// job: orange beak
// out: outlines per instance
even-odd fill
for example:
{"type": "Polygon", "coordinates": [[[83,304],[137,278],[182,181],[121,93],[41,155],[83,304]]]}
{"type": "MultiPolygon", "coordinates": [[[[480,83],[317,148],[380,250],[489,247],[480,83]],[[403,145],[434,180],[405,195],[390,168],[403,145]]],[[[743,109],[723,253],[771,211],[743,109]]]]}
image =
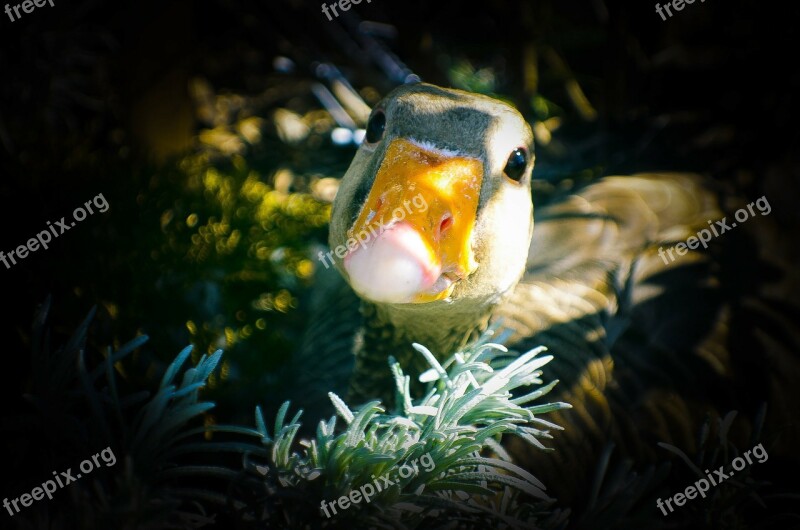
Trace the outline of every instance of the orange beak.
{"type": "Polygon", "coordinates": [[[445,154],[422,147],[405,139],[399,138],[391,141],[361,213],[347,235],[359,243],[345,257],[344,266],[354,289],[365,298],[378,302],[399,303],[421,303],[448,298],[457,282],[469,276],[478,266],[472,251],[472,237],[483,173],[483,163],[475,158],[445,154]]]}

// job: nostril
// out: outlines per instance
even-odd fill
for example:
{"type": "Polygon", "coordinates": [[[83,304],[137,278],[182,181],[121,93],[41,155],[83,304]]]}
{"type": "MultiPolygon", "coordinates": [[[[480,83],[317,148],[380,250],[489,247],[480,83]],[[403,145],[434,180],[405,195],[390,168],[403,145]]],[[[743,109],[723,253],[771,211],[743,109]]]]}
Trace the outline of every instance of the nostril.
{"type": "Polygon", "coordinates": [[[453,223],[453,219],[451,214],[447,213],[443,217],[440,223],[439,228],[439,233],[441,234],[445,232],[453,223]]]}

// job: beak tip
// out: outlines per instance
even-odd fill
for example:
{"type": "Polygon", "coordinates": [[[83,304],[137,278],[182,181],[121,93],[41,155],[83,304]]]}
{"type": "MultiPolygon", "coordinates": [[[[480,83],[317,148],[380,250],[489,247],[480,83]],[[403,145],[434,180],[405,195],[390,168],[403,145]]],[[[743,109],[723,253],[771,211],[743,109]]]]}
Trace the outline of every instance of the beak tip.
{"type": "Polygon", "coordinates": [[[436,283],[441,274],[441,265],[432,262],[426,247],[418,234],[412,228],[396,225],[362,247],[357,247],[345,256],[343,264],[351,285],[361,296],[375,302],[394,303],[410,303],[418,293],[427,291],[436,283]]]}

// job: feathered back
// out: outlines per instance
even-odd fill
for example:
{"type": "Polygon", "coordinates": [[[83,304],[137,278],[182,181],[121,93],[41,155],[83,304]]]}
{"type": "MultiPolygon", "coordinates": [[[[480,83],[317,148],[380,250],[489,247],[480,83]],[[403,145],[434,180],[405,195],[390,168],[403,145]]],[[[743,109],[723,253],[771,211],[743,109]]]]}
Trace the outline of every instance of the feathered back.
{"type": "MultiPolygon", "coordinates": [[[[722,415],[734,409],[751,419],[762,402],[770,403],[773,432],[786,428],[790,412],[797,408],[799,400],[788,384],[800,375],[796,337],[788,336],[788,322],[779,322],[765,297],[764,267],[749,240],[767,228],[760,210],[740,224],[698,176],[680,174],[650,174],[625,177],[609,177],[536,211],[535,226],[526,275],[511,297],[494,315],[515,332],[509,346],[520,351],[543,343],[556,357],[544,371],[544,380],[560,379],[557,396],[575,407],[557,414],[559,423],[567,428],[552,440],[553,454],[520,454],[560,499],[568,499],[589,479],[604,448],[612,441],[623,455],[648,462],[663,454],[657,442],[671,443],[690,453],[694,448],[701,423],[707,414],[722,415]],[[679,253],[673,247],[703,230],[711,235],[708,247],[679,253]],[[766,338],[769,329],[783,328],[784,343],[766,338]]],[[[741,436],[749,435],[746,422],[739,422],[741,436]]],[[[790,434],[785,441],[798,439],[796,427],[790,434]]]]}

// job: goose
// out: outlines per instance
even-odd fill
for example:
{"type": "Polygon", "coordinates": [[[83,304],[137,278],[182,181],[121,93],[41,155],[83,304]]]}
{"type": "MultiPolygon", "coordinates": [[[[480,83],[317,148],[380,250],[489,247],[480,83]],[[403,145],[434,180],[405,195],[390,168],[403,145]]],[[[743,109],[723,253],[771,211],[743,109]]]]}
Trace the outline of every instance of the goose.
{"type": "MultiPolygon", "coordinates": [[[[655,173],[605,177],[557,196],[543,197],[541,206],[532,190],[534,158],[532,129],[514,106],[490,97],[418,82],[398,87],[374,107],[367,122],[365,138],[341,182],[332,206],[328,252],[320,252],[322,287],[315,293],[313,322],[302,348],[303,369],[315,373],[322,388],[335,387],[335,366],[351,358],[348,400],[354,404],[378,397],[390,402],[392,382],[386,359],[392,354],[412,376],[428,368],[411,345],[419,342],[440,358],[459,350],[497,321],[512,333],[505,345],[520,353],[544,344],[555,357],[543,370],[543,380],[559,380],[554,397],[574,407],[557,413],[555,421],[565,429],[553,434],[553,452],[537,452],[511,439],[507,450],[542,480],[556,499],[583,499],[594,468],[609,444],[638,463],[658,459],[659,441],[692,451],[703,419],[737,409],[742,419],[730,435],[746,441],[762,402],[771,404],[766,427],[783,433],[780,440],[787,448],[798,440],[796,427],[787,428],[787,421],[800,404],[790,386],[800,373],[793,351],[797,336],[770,337],[767,331],[789,326],[759,284],[763,273],[746,227],[732,228],[708,242],[678,245],[730,215],[724,194],[697,174],[655,173]]],[[[752,217],[749,223],[756,227],[769,204],[765,196],[752,217]]]]}

